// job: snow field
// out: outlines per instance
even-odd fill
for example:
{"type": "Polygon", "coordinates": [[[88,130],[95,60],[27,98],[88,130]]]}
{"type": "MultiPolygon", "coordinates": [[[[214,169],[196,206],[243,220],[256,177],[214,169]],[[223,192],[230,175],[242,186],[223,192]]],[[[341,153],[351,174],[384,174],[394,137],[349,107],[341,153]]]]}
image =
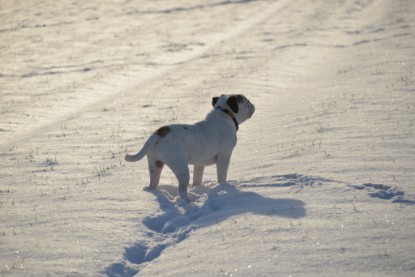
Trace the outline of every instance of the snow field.
{"type": "Polygon", "coordinates": [[[343,2],[323,1],[193,1],[155,2],[139,1],[106,3],[62,1],[33,1],[29,3],[4,2],[0,10],[0,165],[0,276],[23,276],[73,275],[148,276],[413,276],[414,269],[415,138],[414,133],[414,4],[410,1],[366,1],[348,0],[343,2]],[[257,113],[238,130],[238,144],[233,153],[228,183],[216,185],[215,167],[206,168],[203,187],[190,190],[193,203],[187,205],[177,198],[175,178],[169,170],[164,170],[159,191],[151,193],[142,190],[148,183],[147,163],[125,164],[124,153],[137,149],[156,128],[169,123],[191,123],[202,119],[210,109],[211,96],[230,92],[244,93],[255,105],[257,113]]]}

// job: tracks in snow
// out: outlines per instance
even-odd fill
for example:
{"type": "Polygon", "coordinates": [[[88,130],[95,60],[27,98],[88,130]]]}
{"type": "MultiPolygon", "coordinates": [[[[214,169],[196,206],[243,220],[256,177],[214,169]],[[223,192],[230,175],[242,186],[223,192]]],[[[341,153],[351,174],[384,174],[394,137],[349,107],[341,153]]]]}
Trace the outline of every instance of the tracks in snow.
{"type": "MultiPolygon", "coordinates": [[[[21,142],[42,134],[50,130],[60,126],[65,122],[103,105],[107,103],[135,93],[137,87],[143,88],[157,80],[162,79],[171,72],[180,71],[181,67],[190,63],[199,58],[208,56],[208,52],[214,52],[216,49],[238,37],[239,35],[248,31],[275,14],[277,10],[283,9],[288,1],[281,1],[274,3],[265,11],[259,7],[260,12],[256,12],[256,16],[247,19],[241,20],[231,28],[224,28],[224,32],[208,37],[209,40],[198,43],[198,47],[189,51],[182,51],[172,59],[168,57],[169,51],[165,51],[165,53],[157,53],[170,61],[164,65],[159,65],[150,61],[144,65],[146,72],[145,76],[141,73],[136,72],[137,64],[124,64],[116,62],[121,71],[113,74],[117,70],[112,68],[110,72],[105,73],[106,76],[91,79],[96,83],[92,88],[88,89],[88,96],[79,96],[76,91],[73,99],[63,99],[59,101],[62,103],[49,103],[53,106],[58,105],[58,107],[44,111],[38,120],[30,122],[30,117],[25,118],[13,128],[0,128],[9,131],[0,133],[0,151],[5,151],[13,147],[21,142]],[[147,68],[153,64],[153,68],[147,68]],[[104,87],[106,83],[109,87],[104,87]]],[[[12,77],[17,83],[31,78],[50,76],[64,73],[59,71],[44,72],[31,71],[20,76],[13,74],[0,75],[0,78],[12,77]]],[[[76,74],[75,79],[79,78],[84,78],[84,74],[90,73],[95,71],[94,66],[84,66],[81,68],[66,72],[76,74]]],[[[106,62],[101,61],[103,67],[107,67],[106,62]]],[[[161,15],[157,15],[154,20],[158,21],[161,15]]],[[[236,4],[249,4],[247,3],[239,2],[236,4]]],[[[26,113],[29,117],[30,112],[26,113]]],[[[29,94],[28,97],[34,97],[29,94]]]]}
{"type": "Polygon", "coordinates": [[[179,243],[186,239],[191,232],[199,228],[213,225],[235,216],[249,213],[270,216],[289,218],[303,218],[306,214],[303,201],[292,199],[278,199],[268,198],[253,192],[247,192],[239,190],[236,185],[232,185],[228,183],[224,183],[211,188],[195,188],[190,194],[197,198],[196,202],[189,204],[184,202],[178,198],[175,187],[162,187],[160,191],[155,193],[160,207],[161,213],[153,216],[148,216],[144,218],[142,223],[148,230],[146,234],[147,239],[132,244],[124,249],[124,257],[123,261],[114,263],[108,266],[103,272],[110,276],[131,276],[137,273],[143,267],[158,257],[166,249],[179,243]]]}
{"type": "MultiPolygon", "coordinates": [[[[333,183],[343,183],[323,178],[298,174],[287,174],[255,179],[239,184],[232,184],[226,183],[211,187],[201,187],[195,188],[189,193],[198,200],[190,204],[186,203],[179,199],[175,187],[167,186],[162,186],[155,195],[160,206],[160,213],[145,217],[141,223],[148,229],[145,233],[146,239],[138,241],[124,248],[123,260],[109,265],[103,272],[110,276],[132,276],[136,274],[144,267],[160,256],[163,251],[187,239],[190,233],[198,229],[216,224],[236,216],[246,214],[258,214],[268,216],[298,219],[306,216],[305,202],[294,199],[278,199],[268,198],[254,192],[239,190],[249,188],[281,188],[292,187],[296,189],[303,189],[307,187],[323,186],[333,183]]],[[[414,200],[405,196],[404,191],[386,185],[365,183],[361,185],[344,184],[349,188],[359,191],[364,191],[371,197],[389,201],[399,204],[415,204],[414,200]]]]}

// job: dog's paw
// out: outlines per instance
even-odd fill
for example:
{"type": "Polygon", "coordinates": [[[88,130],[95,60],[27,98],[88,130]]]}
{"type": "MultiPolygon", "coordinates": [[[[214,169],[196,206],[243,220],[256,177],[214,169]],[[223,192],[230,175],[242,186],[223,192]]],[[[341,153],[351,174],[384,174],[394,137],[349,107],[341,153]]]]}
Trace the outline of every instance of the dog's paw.
{"type": "Polygon", "coordinates": [[[187,202],[188,203],[192,202],[191,201],[191,200],[188,195],[187,193],[181,193],[179,192],[180,199],[187,202]]]}
{"type": "Polygon", "coordinates": [[[144,188],[143,186],[143,191],[154,193],[154,192],[158,191],[157,187],[156,189],[152,188],[149,186],[145,186],[144,188]]]}

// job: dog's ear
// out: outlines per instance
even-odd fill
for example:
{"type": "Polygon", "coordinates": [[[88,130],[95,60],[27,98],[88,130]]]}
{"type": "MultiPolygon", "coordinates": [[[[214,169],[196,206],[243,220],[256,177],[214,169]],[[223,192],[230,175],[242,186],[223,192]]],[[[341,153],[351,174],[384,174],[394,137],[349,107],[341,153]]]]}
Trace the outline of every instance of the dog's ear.
{"type": "Polygon", "coordinates": [[[214,107],[216,104],[219,98],[220,97],[213,97],[212,100],[212,106],[214,107]]]}
{"type": "Polygon", "coordinates": [[[239,109],[238,106],[238,97],[235,95],[231,96],[230,96],[227,101],[228,106],[229,106],[234,113],[237,113],[239,109]]]}

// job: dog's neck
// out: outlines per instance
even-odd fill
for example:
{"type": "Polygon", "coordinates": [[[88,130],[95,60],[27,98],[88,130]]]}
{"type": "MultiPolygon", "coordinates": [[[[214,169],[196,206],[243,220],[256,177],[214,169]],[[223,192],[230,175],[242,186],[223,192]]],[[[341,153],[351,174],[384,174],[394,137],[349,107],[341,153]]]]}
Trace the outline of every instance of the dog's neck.
{"type": "Polygon", "coordinates": [[[239,127],[239,125],[234,115],[230,110],[220,107],[216,107],[215,109],[221,110],[223,112],[229,116],[230,116],[234,123],[236,128],[236,131],[238,131],[239,127]]]}

